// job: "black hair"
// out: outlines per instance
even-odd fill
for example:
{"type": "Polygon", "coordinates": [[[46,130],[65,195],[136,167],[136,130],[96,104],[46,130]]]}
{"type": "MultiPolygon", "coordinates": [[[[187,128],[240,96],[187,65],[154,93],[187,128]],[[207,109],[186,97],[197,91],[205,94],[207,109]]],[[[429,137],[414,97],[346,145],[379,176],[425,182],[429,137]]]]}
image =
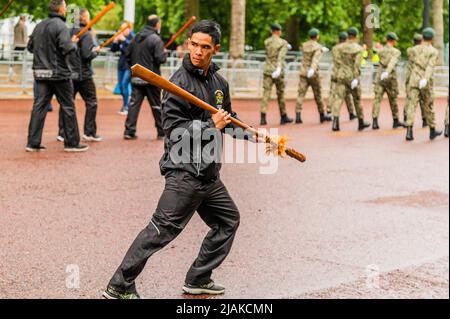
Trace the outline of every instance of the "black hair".
{"type": "Polygon", "coordinates": [[[160,21],[159,17],[155,16],[150,16],[147,23],[149,26],[154,28],[160,21]],[[151,17],[153,18],[150,18],[151,17]]]}
{"type": "Polygon", "coordinates": [[[207,34],[211,36],[214,43],[215,44],[220,44],[221,38],[221,32],[220,25],[217,23],[213,21],[209,20],[202,20],[194,25],[192,29],[189,34],[189,38],[190,36],[191,38],[194,33],[203,33],[207,34]]]}
{"type": "Polygon", "coordinates": [[[58,12],[60,8],[63,4],[65,0],[51,0],[49,4],[49,8],[51,12],[57,13],[58,12]]]}

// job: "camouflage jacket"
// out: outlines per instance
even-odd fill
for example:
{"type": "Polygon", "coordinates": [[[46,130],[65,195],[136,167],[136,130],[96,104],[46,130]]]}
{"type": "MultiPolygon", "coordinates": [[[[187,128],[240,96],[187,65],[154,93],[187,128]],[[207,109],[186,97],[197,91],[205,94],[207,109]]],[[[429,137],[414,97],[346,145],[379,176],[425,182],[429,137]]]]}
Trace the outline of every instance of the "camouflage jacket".
{"type": "Polygon", "coordinates": [[[418,88],[421,79],[427,79],[429,84],[433,83],[432,82],[432,78],[434,71],[434,66],[436,65],[438,57],[438,52],[432,45],[426,44],[421,44],[408,49],[408,56],[409,70],[407,76],[407,82],[409,87],[414,88],[418,88]]]}
{"type": "Polygon", "coordinates": [[[316,71],[315,76],[318,76],[319,66],[319,62],[323,54],[322,47],[318,42],[313,40],[309,40],[303,44],[302,50],[303,52],[303,58],[302,67],[300,73],[301,76],[306,77],[309,69],[311,68],[316,71]]]}
{"type": "Polygon", "coordinates": [[[285,61],[286,55],[288,51],[288,42],[280,37],[272,36],[265,40],[266,56],[267,54],[265,67],[264,74],[271,75],[275,71],[277,67],[281,67],[282,71],[282,75],[284,73],[285,65],[285,61]]]}
{"type": "Polygon", "coordinates": [[[392,80],[397,80],[396,66],[401,56],[401,51],[387,44],[379,53],[380,62],[380,66],[378,70],[376,78],[375,83],[379,83],[381,74],[385,71],[389,73],[389,78],[388,76],[387,81],[392,80]]]}
{"type": "Polygon", "coordinates": [[[336,45],[332,51],[333,61],[333,66],[332,81],[344,83],[350,83],[354,79],[358,78],[361,74],[361,68],[362,54],[363,48],[358,44],[354,42],[347,42],[336,45]]]}

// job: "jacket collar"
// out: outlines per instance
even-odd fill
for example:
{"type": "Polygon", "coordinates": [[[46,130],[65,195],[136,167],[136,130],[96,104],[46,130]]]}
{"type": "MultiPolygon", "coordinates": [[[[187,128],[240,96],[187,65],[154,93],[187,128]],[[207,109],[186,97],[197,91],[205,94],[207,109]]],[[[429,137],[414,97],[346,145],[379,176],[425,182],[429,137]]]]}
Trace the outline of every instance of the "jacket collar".
{"type": "Polygon", "coordinates": [[[211,62],[208,72],[206,77],[203,73],[203,70],[194,66],[191,61],[190,56],[190,54],[185,54],[184,58],[183,59],[183,67],[190,73],[204,80],[210,75],[212,76],[215,73],[221,69],[213,62],[211,62]]]}
{"type": "Polygon", "coordinates": [[[52,12],[50,13],[49,13],[48,17],[51,18],[59,18],[63,21],[66,22],[66,18],[56,13],[52,12]]]}

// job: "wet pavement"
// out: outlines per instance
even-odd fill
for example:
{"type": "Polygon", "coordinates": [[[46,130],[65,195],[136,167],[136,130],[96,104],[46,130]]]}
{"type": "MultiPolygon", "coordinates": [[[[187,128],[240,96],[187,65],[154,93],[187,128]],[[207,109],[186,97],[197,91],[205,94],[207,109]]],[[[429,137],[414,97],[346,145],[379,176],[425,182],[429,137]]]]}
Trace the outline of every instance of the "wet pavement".
{"type": "MultiPolygon", "coordinates": [[[[276,105],[271,103],[268,123],[290,137],[290,145],[307,155],[307,162],[302,164],[291,159],[279,159],[276,174],[262,175],[259,164],[225,164],[221,176],[241,211],[241,223],[230,255],[212,277],[227,287],[225,298],[449,298],[449,141],[441,137],[430,143],[427,130],[416,127],[414,143],[405,143],[403,130],[393,130],[387,101],[383,101],[380,131],[357,132],[357,123],[348,121],[345,106],[342,110],[341,132],[332,134],[330,122],[321,126],[313,103],[309,101],[305,107],[303,125],[278,126],[279,117],[276,105]]],[[[43,140],[48,152],[30,155],[24,151],[31,101],[0,101],[0,298],[98,298],[137,233],[147,225],[164,186],[158,164],[163,151],[163,141],[157,141],[150,108],[143,107],[138,126],[139,140],[125,142],[122,138],[124,117],[116,114],[120,106],[117,100],[100,100],[98,122],[99,132],[104,138],[103,143],[93,144],[86,154],[64,154],[62,144],[56,141],[57,112],[48,113],[43,140]]],[[[162,251],[152,257],[136,283],[140,293],[147,298],[183,298],[181,287],[187,270],[196,256],[208,228],[195,215],[182,234],[162,251]]],[[[259,101],[237,101],[234,106],[241,119],[257,127],[259,120],[259,101]]],[[[435,102],[438,126],[442,129],[446,99],[440,99],[435,102]]],[[[365,115],[370,117],[371,101],[366,100],[365,115]]],[[[84,107],[78,102],[79,120],[83,119],[84,107]]],[[[291,115],[295,111],[292,100],[287,104],[291,115]]],[[[419,113],[416,124],[421,124],[419,113]]]]}

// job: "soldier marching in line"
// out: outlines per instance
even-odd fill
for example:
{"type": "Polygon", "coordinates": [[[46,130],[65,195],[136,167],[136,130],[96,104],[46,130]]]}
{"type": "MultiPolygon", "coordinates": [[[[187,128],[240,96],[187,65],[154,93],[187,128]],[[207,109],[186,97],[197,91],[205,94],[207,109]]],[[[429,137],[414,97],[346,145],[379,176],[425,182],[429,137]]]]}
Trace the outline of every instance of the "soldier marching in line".
{"type": "Polygon", "coordinates": [[[284,96],[285,90],[285,60],[288,49],[288,42],[281,38],[282,30],[281,26],[275,23],[271,25],[272,36],[265,40],[265,45],[267,57],[264,71],[263,94],[263,98],[261,104],[261,125],[267,125],[266,115],[269,101],[273,85],[275,84],[277,91],[277,96],[281,119],[279,124],[283,125],[294,121],[290,118],[287,115],[285,100],[284,96]]]}
{"type": "Polygon", "coordinates": [[[407,128],[406,140],[410,141],[414,140],[413,131],[415,112],[420,96],[424,101],[424,113],[427,123],[430,128],[430,139],[432,140],[441,135],[442,131],[436,130],[435,119],[435,115],[433,107],[433,76],[434,70],[438,57],[438,51],[433,47],[432,42],[436,32],[431,28],[426,28],[423,32],[423,36],[424,42],[420,45],[411,48],[408,52],[408,59],[411,66],[411,72],[406,90],[407,90],[407,101],[406,106],[407,120],[406,124],[407,128]]]}
{"type": "Polygon", "coordinates": [[[333,58],[333,76],[331,80],[334,82],[335,89],[330,96],[330,101],[333,111],[333,120],[332,131],[340,131],[339,120],[341,107],[345,99],[347,92],[351,92],[354,102],[359,122],[358,129],[360,132],[371,125],[364,121],[364,115],[361,103],[361,88],[360,81],[361,69],[362,47],[357,43],[357,39],[359,32],[357,28],[353,27],[348,30],[349,37],[347,42],[339,44],[333,48],[332,52],[333,58]]]}
{"type": "MultiPolygon", "coordinates": [[[[350,122],[358,117],[355,114],[353,102],[351,92],[347,90],[345,98],[345,102],[349,115],[349,116],[350,122]]],[[[343,43],[347,41],[348,37],[348,33],[344,31],[339,34],[339,43],[343,43]]],[[[330,101],[327,105],[327,115],[333,116],[332,115],[332,109],[330,101]]],[[[330,94],[335,91],[335,83],[334,81],[330,81],[330,94]]],[[[334,78],[335,76],[336,75],[332,74],[331,78],[334,78]]],[[[332,68],[332,71],[335,71],[335,68],[332,68]]]]}
{"type": "MultiPolygon", "coordinates": [[[[419,98],[419,103],[421,111],[422,117],[422,127],[427,127],[428,125],[424,114],[425,114],[424,100],[423,99],[421,95],[419,98]]],[[[422,34],[415,34],[413,39],[414,41],[414,46],[416,46],[422,44],[423,40],[423,38],[422,34]]],[[[410,78],[412,65],[409,63],[407,64],[406,75],[406,87],[408,86],[409,80],[410,78]]],[[[406,105],[404,108],[404,121],[405,123],[407,119],[406,110],[406,105]]],[[[409,57],[409,51],[414,47],[411,47],[407,49],[407,54],[409,57]]]]}
{"type": "Polygon", "coordinates": [[[399,120],[399,109],[398,104],[399,86],[397,77],[396,66],[402,53],[395,47],[397,43],[398,39],[397,35],[393,32],[389,32],[386,37],[387,42],[385,46],[381,51],[379,55],[380,59],[380,66],[377,73],[375,83],[375,97],[372,114],[373,120],[372,128],[375,130],[379,129],[378,119],[380,112],[380,108],[384,93],[387,92],[393,118],[393,129],[405,126],[399,120]]]}
{"type": "Polygon", "coordinates": [[[302,45],[303,57],[302,67],[300,72],[300,76],[296,106],[296,123],[302,123],[301,114],[303,107],[304,98],[310,85],[312,88],[320,117],[320,123],[327,121],[331,121],[332,119],[331,115],[325,114],[325,110],[321,93],[321,80],[319,70],[319,63],[323,53],[330,51],[325,47],[318,43],[320,37],[320,33],[318,29],[313,28],[309,32],[310,39],[302,45]]]}

